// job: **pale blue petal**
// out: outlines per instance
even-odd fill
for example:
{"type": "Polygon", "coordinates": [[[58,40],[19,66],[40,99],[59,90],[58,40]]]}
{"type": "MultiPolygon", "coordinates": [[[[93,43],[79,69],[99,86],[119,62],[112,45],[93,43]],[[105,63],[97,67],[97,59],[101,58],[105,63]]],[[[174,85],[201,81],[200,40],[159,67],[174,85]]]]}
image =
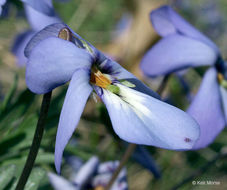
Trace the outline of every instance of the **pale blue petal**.
{"type": "Polygon", "coordinates": [[[86,69],[78,69],[74,74],[70,83],[65,99],[61,113],[57,132],[55,150],[55,164],[57,172],[60,173],[60,169],[62,157],[64,149],[72,135],[77,126],[86,103],[89,96],[92,90],[92,88],[89,83],[90,78],[89,71],[86,69]]]}
{"type": "Polygon", "coordinates": [[[206,73],[204,77],[201,85],[198,92],[197,93],[187,112],[193,117],[194,117],[200,126],[200,137],[199,139],[193,148],[196,149],[203,148],[207,146],[212,142],[213,142],[217,135],[221,132],[225,125],[225,121],[223,113],[221,109],[221,98],[219,89],[219,85],[217,81],[217,74],[215,69],[214,68],[210,68],[206,73]]]}
{"type": "Polygon", "coordinates": [[[149,50],[145,55],[141,63],[141,69],[146,75],[155,77],[155,76],[168,74],[172,72],[178,71],[190,67],[194,67],[210,65],[214,65],[216,61],[218,54],[209,46],[197,40],[192,39],[178,34],[174,34],[166,37],[162,39],[149,50]]]}
{"type": "Polygon", "coordinates": [[[217,46],[208,38],[190,24],[185,20],[169,6],[163,6],[158,9],[155,10],[150,13],[150,18],[153,25],[155,29],[160,35],[164,37],[171,34],[175,34],[178,33],[200,41],[205,43],[212,48],[218,53],[219,51],[217,46]]]}
{"type": "Polygon", "coordinates": [[[64,178],[60,176],[53,173],[48,173],[48,175],[50,182],[54,188],[54,190],[64,190],[62,189],[69,190],[78,190],[80,189],[76,187],[67,180],[64,178]]]}
{"type": "Polygon", "coordinates": [[[181,110],[152,97],[129,88],[122,85],[117,85],[120,89],[119,95],[114,94],[104,89],[102,98],[106,106],[109,113],[112,124],[115,131],[122,139],[129,142],[138,144],[151,145],[163,148],[177,150],[184,150],[191,149],[197,140],[199,136],[199,127],[195,120],[187,114],[181,110]]]}
{"type": "Polygon", "coordinates": [[[90,68],[92,63],[92,59],[90,55],[85,50],[77,48],[73,43],[57,38],[52,37],[42,41],[36,46],[34,48],[29,57],[26,69],[26,82],[29,89],[35,93],[41,94],[46,93],[63,84],[69,81],[76,69],[81,68],[90,68]]]}

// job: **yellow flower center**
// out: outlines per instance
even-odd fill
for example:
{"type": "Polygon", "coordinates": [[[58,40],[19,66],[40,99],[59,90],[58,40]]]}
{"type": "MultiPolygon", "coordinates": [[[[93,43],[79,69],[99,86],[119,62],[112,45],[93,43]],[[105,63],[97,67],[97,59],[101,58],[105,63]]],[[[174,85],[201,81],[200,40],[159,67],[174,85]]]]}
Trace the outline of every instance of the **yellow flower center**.
{"type": "Polygon", "coordinates": [[[90,79],[90,83],[91,83],[102,88],[107,89],[111,84],[112,83],[111,80],[95,67],[92,67],[91,77],[90,79]]]}
{"type": "Polygon", "coordinates": [[[219,73],[217,75],[218,82],[221,83],[224,79],[224,78],[223,74],[219,73]]]}

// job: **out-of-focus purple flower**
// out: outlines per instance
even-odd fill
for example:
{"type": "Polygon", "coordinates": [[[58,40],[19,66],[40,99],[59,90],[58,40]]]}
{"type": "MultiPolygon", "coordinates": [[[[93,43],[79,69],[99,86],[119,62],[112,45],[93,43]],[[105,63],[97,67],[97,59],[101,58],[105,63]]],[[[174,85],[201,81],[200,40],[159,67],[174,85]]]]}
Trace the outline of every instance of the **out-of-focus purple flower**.
{"type": "Polygon", "coordinates": [[[20,66],[25,66],[27,59],[24,55],[24,50],[27,44],[34,35],[39,31],[45,27],[51,24],[56,23],[60,23],[61,21],[55,13],[52,4],[52,0],[46,0],[38,1],[36,0],[32,1],[28,0],[28,1],[24,0],[24,6],[26,13],[27,18],[29,23],[31,27],[31,29],[25,31],[18,35],[15,40],[13,46],[12,51],[16,57],[17,59],[17,65],[20,66]]]}
{"type": "Polygon", "coordinates": [[[0,16],[2,11],[2,7],[6,2],[6,0],[0,0],[0,16]]]}
{"type": "MultiPolygon", "coordinates": [[[[73,190],[90,189],[102,188],[103,189],[108,183],[119,164],[119,161],[110,161],[102,163],[100,163],[98,158],[96,156],[92,156],[77,172],[76,175],[70,176],[70,181],[67,180],[62,177],[59,176],[52,173],[49,173],[48,175],[51,183],[55,189],[56,190],[64,189],[65,187],[69,187],[73,190]]],[[[111,188],[111,190],[126,190],[128,189],[126,168],[123,168],[116,179],[111,188]]]]}
{"type": "Polygon", "coordinates": [[[153,25],[155,29],[163,38],[148,51],[141,62],[141,68],[144,73],[149,76],[154,77],[159,75],[163,75],[183,69],[191,67],[208,66],[212,66],[206,73],[196,96],[187,111],[191,115],[194,117],[199,124],[201,133],[199,139],[193,148],[197,149],[205,147],[211,143],[222,130],[226,124],[227,114],[227,94],[226,92],[227,68],[226,64],[221,57],[218,47],[209,39],[192,26],[179,15],[169,6],[164,6],[151,12],[150,17],[153,25]]]}
{"type": "Polygon", "coordinates": [[[124,141],[140,144],[151,145],[163,148],[175,150],[187,150],[192,148],[199,136],[199,128],[194,119],[181,110],[159,100],[159,96],[140,81],[133,75],[123,68],[117,63],[109,59],[102,53],[75,33],[67,26],[63,24],[53,24],[40,31],[28,44],[25,50],[25,55],[29,57],[26,69],[26,82],[29,89],[35,93],[40,94],[46,93],[61,85],[71,80],[62,109],[57,133],[55,151],[55,163],[57,171],[60,172],[60,167],[63,151],[77,126],[88,98],[92,91],[98,95],[107,107],[114,130],[124,141]]]}

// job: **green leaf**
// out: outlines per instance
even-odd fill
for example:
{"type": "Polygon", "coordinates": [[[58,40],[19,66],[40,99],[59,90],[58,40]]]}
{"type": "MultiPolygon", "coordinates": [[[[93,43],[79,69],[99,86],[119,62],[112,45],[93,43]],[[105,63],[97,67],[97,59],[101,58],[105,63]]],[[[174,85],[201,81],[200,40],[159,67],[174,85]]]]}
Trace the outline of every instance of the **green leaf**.
{"type": "Polygon", "coordinates": [[[0,170],[0,190],[3,190],[10,182],[13,179],[14,175],[14,174],[16,167],[15,165],[9,165],[7,166],[1,167],[0,170]]]}
{"type": "MultiPolygon", "coordinates": [[[[37,190],[39,186],[39,185],[42,181],[45,176],[46,172],[43,169],[39,168],[34,168],[32,171],[30,176],[25,186],[24,190],[37,190]]],[[[18,180],[16,181],[15,182],[10,189],[11,190],[15,190],[16,186],[18,182],[18,180]]]]}
{"type": "Polygon", "coordinates": [[[6,95],[3,102],[0,107],[0,116],[5,110],[6,112],[7,107],[11,102],[12,98],[15,94],[18,83],[18,77],[17,73],[14,77],[14,82],[9,91],[6,95]]]}
{"type": "Polygon", "coordinates": [[[28,180],[25,187],[25,190],[34,190],[38,189],[40,183],[44,177],[46,172],[43,169],[39,168],[34,168],[31,174],[31,175],[28,180]]]}

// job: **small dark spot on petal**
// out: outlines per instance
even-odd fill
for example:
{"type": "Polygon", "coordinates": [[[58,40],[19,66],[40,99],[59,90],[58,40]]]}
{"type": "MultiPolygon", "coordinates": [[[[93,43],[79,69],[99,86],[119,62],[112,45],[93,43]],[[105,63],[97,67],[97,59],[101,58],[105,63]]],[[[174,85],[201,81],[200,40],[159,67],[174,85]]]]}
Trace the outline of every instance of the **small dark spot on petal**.
{"type": "Polygon", "coordinates": [[[192,140],[191,139],[186,137],[184,140],[186,142],[191,142],[192,140]]]}

